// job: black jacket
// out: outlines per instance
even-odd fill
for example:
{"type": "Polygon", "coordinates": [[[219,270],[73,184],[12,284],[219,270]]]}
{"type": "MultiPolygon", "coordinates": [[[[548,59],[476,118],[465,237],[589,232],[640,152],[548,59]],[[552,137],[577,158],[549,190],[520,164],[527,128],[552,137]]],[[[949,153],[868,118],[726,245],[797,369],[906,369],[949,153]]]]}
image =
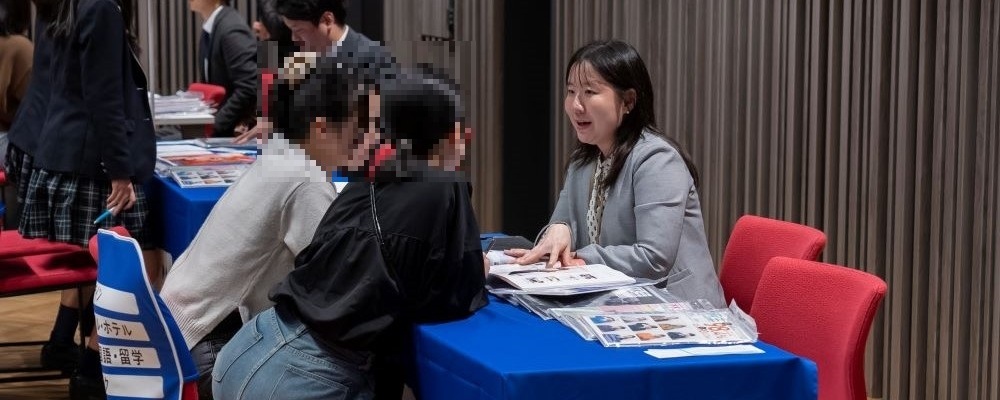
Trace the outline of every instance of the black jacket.
{"type": "Polygon", "coordinates": [[[369,182],[352,182],[346,187],[323,217],[311,244],[296,258],[296,268],[271,293],[272,300],[296,313],[318,339],[330,344],[353,349],[393,353],[398,351],[410,323],[462,319],[487,304],[484,288],[483,260],[478,227],[471,203],[468,183],[458,179],[444,180],[441,175],[434,179],[374,183],[377,215],[385,245],[385,254],[376,237],[369,194],[369,182]]]}
{"type": "MultiPolygon", "coordinates": [[[[214,136],[233,136],[233,130],[239,123],[251,121],[255,117],[257,96],[256,90],[259,77],[257,62],[257,42],[243,18],[233,9],[224,5],[216,17],[212,29],[209,53],[209,74],[205,78],[202,66],[201,56],[198,57],[198,69],[202,82],[223,86],[227,92],[215,115],[214,136]]],[[[199,26],[199,35],[204,32],[199,26]]],[[[203,50],[199,49],[199,55],[203,50]]]]}
{"type": "Polygon", "coordinates": [[[34,56],[35,70],[25,103],[19,110],[9,135],[12,144],[34,157],[34,167],[62,173],[73,173],[97,179],[131,178],[138,183],[152,176],[155,159],[155,139],[146,89],[146,78],[136,57],[127,43],[122,15],[114,0],[78,0],[76,26],[69,40],[52,40],[45,31],[45,23],[39,25],[34,56]]]}

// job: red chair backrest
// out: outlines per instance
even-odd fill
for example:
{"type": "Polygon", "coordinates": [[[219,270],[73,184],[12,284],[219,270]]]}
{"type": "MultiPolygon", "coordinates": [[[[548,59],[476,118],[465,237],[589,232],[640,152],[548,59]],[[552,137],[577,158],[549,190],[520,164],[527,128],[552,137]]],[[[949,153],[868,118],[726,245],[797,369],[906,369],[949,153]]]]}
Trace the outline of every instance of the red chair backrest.
{"type": "Polygon", "coordinates": [[[265,117],[269,115],[269,110],[270,92],[275,78],[275,74],[267,71],[261,73],[261,109],[262,113],[265,117]]]}
{"type": "Polygon", "coordinates": [[[748,310],[752,308],[755,294],[760,277],[766,265],[773,257],[782,256],[814,261],[818,260],[826,244],[826,236],[823,232],[811,227],[794,223],[745,214],[736,222],[724,252],[719,276],[727,304],[734,298],[741,309],[748,310]]]}
{"type": "MultiPolygon", "coordinates": [[[[88,249],[91,255],[95,261],[98,260],[98,246],[97,235],[95,234],[88,243],[88,249]]],[[[122,236],[130,237],[130,232],[123,226],[114,226],[107,230],[112,231],[122,236]]]]}
{"type": "Polygon", "coordinates": [[[819,400],[866,399],[864,371],[864,355],[866,342],[873,319],[888,287],[882,279],[866,272],[834,265],[784,257],[772,258],[764,270],[750,314],[756,321],[761,340],[812,360],[817,364],[819,376],[819,400]]]}
{"type": "Polygon", "coordinates": [[[201,93],[204,101],[219,106],[223,101],[226,94],[226,90],[224,87],[216,85],[203,83],[191,83],[188,88],[188,92],[194,92],[201,93]]]}

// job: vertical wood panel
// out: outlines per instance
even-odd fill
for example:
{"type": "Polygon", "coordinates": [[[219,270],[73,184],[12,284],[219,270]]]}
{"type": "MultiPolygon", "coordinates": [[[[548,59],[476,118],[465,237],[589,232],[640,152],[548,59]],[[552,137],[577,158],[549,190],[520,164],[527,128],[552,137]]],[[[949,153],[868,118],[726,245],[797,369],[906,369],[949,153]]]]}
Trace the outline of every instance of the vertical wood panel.
{"type": "Polygon", "coordinates": [[[386,0],[384,4],[386,45],[401,64],[430,63],[449,72],[460,85],[469,123],[475,132],[469,155],[469,172],[474,187],[473,202],[481,228],[485,231],[496,231],[501,227],[501,136],[503,132],[502,119],[502,73],[503,2],[496,1],[455,0],[455,43],[421,41],[421,35],[441,35],[440,20],[413,19],[414,15],[445,14],[447,1],[437,0],[386,0]]]}

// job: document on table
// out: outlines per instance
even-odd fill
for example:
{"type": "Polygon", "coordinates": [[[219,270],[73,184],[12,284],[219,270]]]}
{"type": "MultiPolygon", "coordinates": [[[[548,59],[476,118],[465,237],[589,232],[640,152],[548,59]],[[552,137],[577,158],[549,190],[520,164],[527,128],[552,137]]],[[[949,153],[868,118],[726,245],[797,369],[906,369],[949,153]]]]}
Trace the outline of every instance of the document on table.
{"type": "Polygon", "coordinates": [[[657,358],[674,358],[692,356],[717,355],[738,354],[759,354],[764,353],[764,351],[752,345],[734,345],[730,346],[693,347],[673,349],[647,349],[645,353],[657,358]]]}

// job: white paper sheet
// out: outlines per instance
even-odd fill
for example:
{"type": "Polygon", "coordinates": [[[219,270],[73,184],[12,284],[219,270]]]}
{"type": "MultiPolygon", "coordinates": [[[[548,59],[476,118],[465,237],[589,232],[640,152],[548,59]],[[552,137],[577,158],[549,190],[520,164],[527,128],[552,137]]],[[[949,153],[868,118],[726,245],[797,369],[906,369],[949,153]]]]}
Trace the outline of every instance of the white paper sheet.
{"type": "Polygon", "coordinates": [[[645,353],[657,358],[673,358],[693,356],[719,355],[736,354],[762,354],[764,351],[752,345],[734,345],[730,346],[717,346],[693,347],[674,349],[647,349],[645,353]]]}

